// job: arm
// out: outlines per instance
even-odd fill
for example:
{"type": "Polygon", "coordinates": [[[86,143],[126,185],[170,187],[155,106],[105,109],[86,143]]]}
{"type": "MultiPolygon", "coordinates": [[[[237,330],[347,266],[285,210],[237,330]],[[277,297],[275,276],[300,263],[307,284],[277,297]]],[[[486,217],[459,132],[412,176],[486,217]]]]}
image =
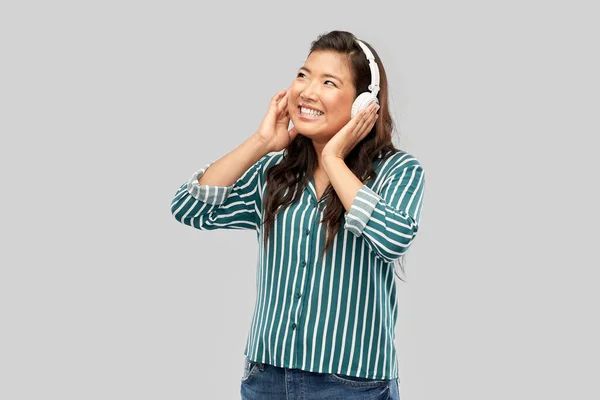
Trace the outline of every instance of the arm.
{"type": "Polygon", "coordinates": [[[241,229],[258,229],[261,220],[263,176],[270,163],[280,158],[269,156],[269,152],[283,150],[298,135],[295,128],[288,130],[290,120],[287,110],[287,90],[282,90],[272,97],[268,110],[258,130],[236,149],[215,162],[196,172],[188,182],[180,187],[171,204],[171,212],[178,221],[199,229],[216,229],[220,228],[241,229]]]}
{"type": "Polygon", "coordinates": [[[171,203],[171,211],[176,220],[182,223],[201,230],[224,229],[254,229],[258,227],[261,216],[262,196],[260,189],[266,165],[272,161],[273,157],[264,155],[268,152],[259,140],[252,136],[234,150],[214,163],[210,163],[194,173],[189,181],[181,186],[175,195],[171,203]]]}
{"type": "Polygon", "coordinates": [[[322,157],[323,167],[329,179],[332,186],[347,212],[349,212],[356,196],[363,184],[348,167],[343,159],[336,157],[322,157]]]}
{"type": "Polygon", "coordinates": [[[423,169],[417,160],[405,154],[398,157],[397,164],[390,172],[380,189],[376,191],[370,188],[355,177],[342,160],[335,161],[327,167],[331,173],[328,172],[332,185],[347,210],[344,227],[358,237],[362,237],[371,249],[382,259],[391,262],[404,254],[412,243],[418,230],[424,186],[424,176],[423,169]]]}
{"type": "Polygon", "coordinates": [[[269,152],[266,145],[256,135],[252,135],[245,141],[235,149],[215,162],[211,164],[211,168],[204,173],[199,180],[200,185],[218,186],[225,187],[233,185],[242,175],[246,171],[260,159],[269,152]]]}

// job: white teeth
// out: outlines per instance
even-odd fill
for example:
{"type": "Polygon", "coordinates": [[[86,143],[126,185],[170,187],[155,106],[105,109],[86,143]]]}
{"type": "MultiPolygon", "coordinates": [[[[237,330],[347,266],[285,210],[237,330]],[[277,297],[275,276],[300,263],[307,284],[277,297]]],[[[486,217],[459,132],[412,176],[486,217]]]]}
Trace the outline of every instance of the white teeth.
{"type": "Polygon", "coordinates": [[[306,114],[312,116],[318,116],[323,115],[323,112],[318,111],[303,107],[301,107],[301,112],[302,114],[306,114]]]}

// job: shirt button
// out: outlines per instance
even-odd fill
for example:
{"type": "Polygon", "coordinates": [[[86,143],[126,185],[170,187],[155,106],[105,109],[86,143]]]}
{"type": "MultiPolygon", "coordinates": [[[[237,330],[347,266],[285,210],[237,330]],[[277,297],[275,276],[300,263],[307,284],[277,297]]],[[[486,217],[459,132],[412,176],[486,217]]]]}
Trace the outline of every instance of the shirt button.
{"type": "Polygon", "coordinates": [[[297,299],[300,299],[301,295],[301,293],[297,293],[296,296],[297,299]]]}
{"type": "Polygon", "coordinates": [[[310,232],[310,229],[306,229],[305,234],[308,236],[310,232]]]}
{"type": "Polygon", "coordinates": [[[301,264],[302,267],[304,268],[306,265],[306,261],[302,261],[301,264]]]}
{"type": "Polygon", "coordinates": [[[297,323],[292,323],[291,326],[292,329],[295,329],[297,325],[295,324],[297,323]]]}

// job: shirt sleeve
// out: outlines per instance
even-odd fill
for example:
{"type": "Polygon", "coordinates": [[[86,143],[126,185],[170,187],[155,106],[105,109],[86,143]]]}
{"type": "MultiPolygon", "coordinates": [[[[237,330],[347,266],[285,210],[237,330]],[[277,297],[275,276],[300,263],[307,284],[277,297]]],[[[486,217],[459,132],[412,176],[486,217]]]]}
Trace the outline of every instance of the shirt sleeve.
{"type": "Polygon", "coordinates": [[[186,183],[182,184],[176,193],[171,203],[171,212],[177,221],[200,230],[231,229],[258,229],[262,216],[262,191],[265,169],[272,156],[266,155],[251,167],[231,186],[222,186],[200,185],[197,180],[203,175],[213,162],[196,171],[186,183]]]}
{"type": "Polygon", "coordinates": [[[381,188],[376,191],[370,188],[365,184],[359,190],[350,209],[345,215],[345,222],[344,227],[358,237],[362,237],[370,248],[382,259],[391,262],[399,258],[408,250],[414,239],[418,230],[425,183],[423,168],[416,159],[411,157],[407,160],[403,160],[400,165],[391,169],[391,173],[385,180],[381,188]]]}

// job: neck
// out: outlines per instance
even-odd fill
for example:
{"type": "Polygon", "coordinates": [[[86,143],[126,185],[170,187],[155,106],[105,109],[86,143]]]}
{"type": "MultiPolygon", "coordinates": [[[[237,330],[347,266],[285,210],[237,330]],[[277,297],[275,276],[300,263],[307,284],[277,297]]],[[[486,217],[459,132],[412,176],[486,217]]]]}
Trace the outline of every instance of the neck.
{"type": "Polygon", "coordinates": [[[326,146],[327,142],[318,142],[314,140],[312,141],[317,157],[317,170],[322,170],[323,165],[322,164],[322,158],[321,156],[323,148],[326,146]]]}

